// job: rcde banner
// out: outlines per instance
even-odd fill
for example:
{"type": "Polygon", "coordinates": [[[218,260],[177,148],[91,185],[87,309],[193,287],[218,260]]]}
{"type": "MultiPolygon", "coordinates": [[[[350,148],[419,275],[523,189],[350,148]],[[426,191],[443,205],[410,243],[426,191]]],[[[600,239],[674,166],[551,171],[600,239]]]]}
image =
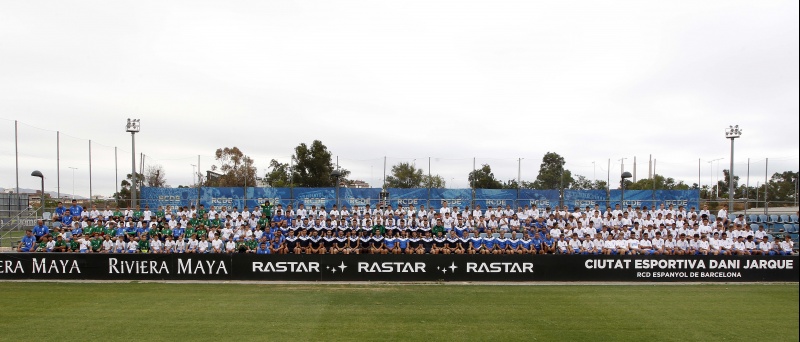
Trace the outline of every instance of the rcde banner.
{"type": "Polygon", "coordinates": [[[616,281],[635,282],[639,281],[664,282],[798,282],[798,256],[744,256],[740,257],[698,256],[672,256],[518,255],[266,255],[244,254],[117,254],[4,253],[0,255],[0,279],[81,279],[104,280],[251,280],[274,281],[527,281],[616,281]]]}
{"type": "MultiPolygon", "coordinates": [[[[152,208],[169,205],[173,206],[187,206],[199,203],[207,207],[211,206],[243,209],[247,207],[251,209],[268,200],[274,204],[281,204],[285,207],[290,204],[296,206],[302,202],[308,209],[313,205],[331,210],[336,201],[336,188],[243,188],[235,187],[169,188],[144,187],[141,191],[141,201],[152,208]]],[[[474,205],[480,205],[484,210],[489,206],[530,206],[535,205],[539,208],[553,207],[561,203],[561,195],[558,190],[506,189],[474,189],[474,205]]],[[[404,207],[425,205],[439,208],[446,201],[448,207],[456,206],[460,208],[473,205],[473,189],[400,189],[390,188],[388,203],[394,207],[400,205],[404,207]]],[[[699,190],[627,190],[623,205],[644,206],[652,207],[654,203],[678,206],[683,205],[687,210],[693,206],[699,210],[699,190]]],[[[603,208],[620,203],[622,195],[620,190],[611,190],[609,198],[605,190],[564,190],[564,203],[571,211],[576,207],[592,207],[596,204],[603,208]]],[[[350,208],[356,205],[363,207],[368,204],[374,207],[378,204],[381,189],[375,188],[363,189],[339,188],[340,203],[350,208]]]]}

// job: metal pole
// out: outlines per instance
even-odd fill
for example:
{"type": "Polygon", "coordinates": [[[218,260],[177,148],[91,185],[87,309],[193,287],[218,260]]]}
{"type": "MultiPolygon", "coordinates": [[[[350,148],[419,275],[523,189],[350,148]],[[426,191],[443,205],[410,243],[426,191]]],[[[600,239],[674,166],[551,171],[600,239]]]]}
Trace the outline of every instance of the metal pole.
{"type": "Polygon", "coordinates": [[[729,174],[729,192],[728,196],[729,202],[729,213],[734,211],[733,203],[734,204],[734,160],[734,138],[730,138],[731,142],[731,156],[729,174]]]}
{"type": "Polygon", "coordinates": [[[428,190],[427,201],[426,205],[429,206],[430,206],[431,189],[432,184],[431,171],[431,157],[429,157],[428,160],[428,177],[429,175],[428,182],[428,190]]]}
{"type": "Polygon", "coordinates": [[[195,204],[197,208],[198,206],[199,208],[200,200],[200,189],[202,186],[202,176],[200,162],[200,155],[198,155],[197,169],[197,173],[196,178],[197,176],[197,196],[195,204]]]}
{"type": "Polygon", "coordinates": [[[78,168],[74,167],[70,167],[68,168],[72,169],[72,199],[75,199],[75,170],[78,168]]]}
{"type": "Polygon", "coordinates": [[[698,189],[700,189],[702,188],[701,179],[701,160],[702,159],[698,158],[698,189]]]}
{"type": "Polygon", "coordinates": [[[520,195],[521,181],[521,162],[522,158],[519,158],[518,163],[518,174],[517,193],[517,197],[515,203],[515,204],[518,208],[519,204],[520,195]]]}
{"type": "Polygon", "coordinates": [[[119,193],[118,186],[119,185],[118,178],[118,157],[117,148],[115,145],[115,193],[119,193]]]}
{"type": "Polygon", "coordinates": [[[636,183],[637,179],[636,172],[637,167],[636,162],[636,157],[634,157],[633,166],[633,183],[636,183]]]}
{"type": "Polygon", "coordinates": [[[136,155],[135,148],[135,132],[131,132],[132,140],[132,163],[131,167],[132,173],[131,172],[132,177],[131,188],[131,205],[133,208],[133,210],[136,210],[136,178],[136,174],[135,153],[136,155]]]}
{"type": "Polygon", "coordinates": [[[245,158],[245,164],[244,187],[244,201],[243,206],[247,206],[247,179],[249,174],[249,170],[247,165],[247,161],[245,158]]]}
{"type": "Polygon", "coordinates": [[[653,162],[653,205],[655,204],[655,195],[657,179],[656,175],[656,169],[657,159],[654,159],[653,162]]]}
{"type": "Polygon", "coordinates": [[[766,158],[765,165],[765,193],[764,197],[765,201],[765,215],[769,216],[768,215],[769,202],[768,201],[768,189],[769,185],[768,174],[768,158],[766,158]]]}
{"type": "Polygon", "coordinates": [[[293,185],[293,178],[294,174],[293,169],[293,158],[290,158],[290,196],[291,198],[290,203],[294,204],[293,185]]]}
{"type": "Polygon", "coordinates": [[[745,193],[746,191],[745,198],[745,205],[744,214],[747,215],[747,210],[749,206],[749,183],[750,163],[750,158],[748,158],[747,165],[747,173],[746,186],[745,193]]]}
{"type": "Polygon", "coordinates": [[[57,197],[59,201],[60,199],[60,148],[60,131],[57,131],[57,197]]]}
{"type": "Polygon", "coordinates": [[[383,176],[383,185],[382,187],[385,191],[386,187],[386,155],[384,158],[383,176]]]}
{"type": "MultiPolygon", "coordinates": [[[[15,160],[16,182],[16,190],[15,194],[17,195],[17,198],[19,198],[19,171],[18,150],[18,123],[15,119],[15,160]]],[[[19,201],[17,201],[17,206],[19,206],[19,201]]]]}
{"type": "MultiPolygon", "coordinates": [[[[610,168],[611,164],[610,162],[610,158],[608,159],[607,178],[607,201],[611,202],[610,201],[610,168]]],[[[607,204],[608,206],[608,203],[607,204]]]]}
{"type": "Polygon", "coordinates": [[[91,144],[91,140],[89,140],[89,187],[90,195],[89,199],[90,203],[91,203],[93,199],[92,184],[92,155],[91,144]]]}

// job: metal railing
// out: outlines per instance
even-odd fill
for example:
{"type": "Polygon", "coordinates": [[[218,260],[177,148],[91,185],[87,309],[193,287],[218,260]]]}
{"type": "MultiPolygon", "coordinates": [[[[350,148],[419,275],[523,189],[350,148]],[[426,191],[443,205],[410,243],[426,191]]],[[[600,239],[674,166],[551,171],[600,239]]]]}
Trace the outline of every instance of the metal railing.
{"type": "Polygon", "coordinates": [[[12,248],[15,239],[9,238],[13,232],[17,232],[24,231],[25,228],[33,226],[39,217],[39,214],[37,210],[30,207],[19,211],[7,218],[2,218],[2,225],[0,225],[0,246],[3,246],[5,241],[9,241],[9,244],[12,248]]]}

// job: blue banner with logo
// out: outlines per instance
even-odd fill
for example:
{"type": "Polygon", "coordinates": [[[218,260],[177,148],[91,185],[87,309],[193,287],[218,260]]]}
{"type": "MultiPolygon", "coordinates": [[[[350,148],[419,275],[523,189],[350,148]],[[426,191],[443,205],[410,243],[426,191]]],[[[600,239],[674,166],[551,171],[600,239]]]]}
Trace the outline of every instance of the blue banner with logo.
{"type": "MultiPolygon", "coordinates": [[[[314,206],[331,210],[336,203],[336,188],[262,188],[218,187],[188,188],[162,188],[144,187],[141,191],[142,206],[149,205],[153,209],[159,206],[188,206],[202,204],[207,208],[213,205],[218,208],[224,206],[230,209],[235,207],[239,210],[255,208],[268,199],[273,205],[281,204],[285,209],[290,205],[296,208],[301,202],[308,209],[314,206]]],[[[699,190],[626,190],[623,203],[621,190],[611,190],[609,199],[605,190],[564,190],[564,203],[569,209],[599,206],[603,209],[607,206],[621,205],[636,207],[665,205],[684,206],[687,210],[693,206],[699,209],[699,190]]],[[[425,188],[405,189],[390,189],[387,203],[395,208],[399,206],[407,207],[411,205],[439,208],[446,202],[448,207],[462,208],[473,205],[473,189],[429,189],[425,188]]],[[[474,194],[474,205],[479,205],[483,208],[511,205],[511,207],[536,205],[540,209],[551,208],[562,203],[559,190],[507,189],[475,189],[474,194]]],[[[374,208],[379,205],[381,188],[339,188],[339,203],[351,210],[355,206],[363,207],[369,205],[374,208]]]]}

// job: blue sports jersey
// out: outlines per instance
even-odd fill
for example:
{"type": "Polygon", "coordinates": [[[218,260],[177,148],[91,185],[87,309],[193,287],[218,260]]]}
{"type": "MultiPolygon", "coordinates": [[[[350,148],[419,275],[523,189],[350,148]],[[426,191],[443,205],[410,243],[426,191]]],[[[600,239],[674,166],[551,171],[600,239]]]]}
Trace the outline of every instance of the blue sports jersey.
{"type": "Polygon", "coordinates": [[[508,241],[511,248],[516,249],[518,248],[520,244],[520,240],[518,239],[511,239],[508,241]]]}
{"type": "Polygon", "coordinates": [[[67,226],[71,226],[73,221],[72,216],[62,216],[61,221],[62,225],[67,226]]]}
{"type": "Polygon", "coordinates": [[[34,236],[39,237],[43,236],[49,233],[49,229],[45,226],[44,225],[42,226],[37,226],[33,227],[32,231],[34,235],[34,236]]]}
{"type": "Polygon", "coordinates": [[[408,245],[408,238],[406,238],[400,237],[402,238],[397,238],[397,243],[398,243],[400,248],[402,249],[406,249],[408,245]]]}
{"type": "Polygon", "coordinates": [[[177,228],[173,229],[173,237],[177,238],[184,234],[185,233],[185,229],[183,228],[177,228]]]}
{"type": "Polygon", "coordinates": [[[71,215],[75,216],[80,217],[83,211],[83,208],[79,205],[74,205],[69,208],[71,215]]]}
{"type": "Polygon", "coordinates": [[[497,239],[493,238],[494,237],[490,238],[488,237],[483,239],[483,244],[489,249],[495,248],[494,247],[497,242],[497,239]]]}
{"type": "Polygon", "coordinates": [[[542,241],[540,238],[536,237],[531,241],[535,249],[541,249],[542,241]]]}
{"type": "Polygon", "coordinates": [[[393,249],[395,245],[396,241],[396,239],[394,238],[385,238],[384,241],[385,246],[389,249],[393,249]]]}
{"type": "Polygon", "coordinates": [[[483,239],[479,237],[472,237],[471,239],[470,237],[470,242],[472,245],[473,249],[479,249],[483,243],[483,239]]]}
{"type": "Polygon", "coordinates": [[[524,249],[530,249],[532,242],[530,239],[523,239],[519,241],[521,242],[520,243],[524,249]]]}
{"type": "Polygon", "coordinates": [[[71,230],[72,235],[82,235],[83,231],[84,230],[80,227],[79,227],[71,230]]]}
{"type": "Polygon", "coordinates": [[[23,251],[32,251],[34,245],[37,239],[33,236],[29,236],[25,235],[27,236],[22,237],[21,241],[23,245],[22,248],[23,251]]]}
{"type": "Polygon", "coordinates": [[[267,248],[263,248],[263,249],[259,247],[256,252],[256,254],[270,254],[270,250],[267,248]]]}
{"type": "Polygon", "coordinates": [[[509,244],[509,240],[507,238],[503,237],[504,238],[496,238],[495,241],[499,248],[502,249],[506,249],[509,244]]]}

